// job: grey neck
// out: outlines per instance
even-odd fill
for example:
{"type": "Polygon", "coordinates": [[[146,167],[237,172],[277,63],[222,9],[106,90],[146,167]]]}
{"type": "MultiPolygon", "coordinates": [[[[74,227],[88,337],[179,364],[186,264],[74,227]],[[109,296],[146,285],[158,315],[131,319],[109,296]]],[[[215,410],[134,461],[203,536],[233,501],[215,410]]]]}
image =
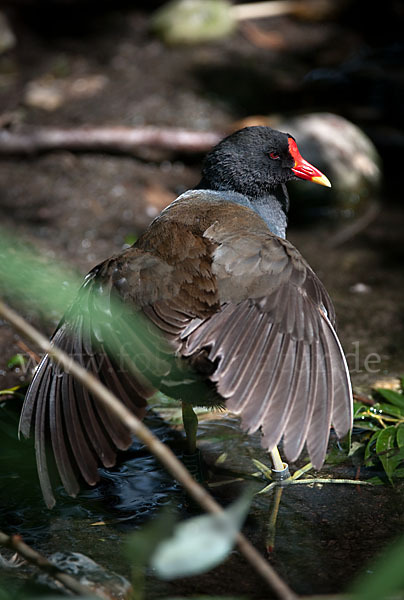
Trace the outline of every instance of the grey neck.
{"type": "Polygon", "coordinates": [[[286,213],[289,207],[289,201],[286,186],[287,185],[283,184],[276,187],[272,193],[261,197],[252,199],[245,195],[236,192],[226,191],[219,191],[207,189],[196,189],[187,191],[174,201],[175,202],[191,197],[199,196],[202,201],[217,201],[218,198],[224,201],[236,203],[249,208],[258,214],[264,221],[272,233],[282,238],[286,238],[287,218],[286,213]]]}
{"type": "Polygon", "coordinates": [[[289,208],[289,199],[287,189],[285,184],[276,187],[272,194],[251,200],[247,197],[241,196],[247,200],[246,205],[256,212],[266,223],[271,232],[280,237],[286,239],[287,219],[287,212],[289,208]]]}

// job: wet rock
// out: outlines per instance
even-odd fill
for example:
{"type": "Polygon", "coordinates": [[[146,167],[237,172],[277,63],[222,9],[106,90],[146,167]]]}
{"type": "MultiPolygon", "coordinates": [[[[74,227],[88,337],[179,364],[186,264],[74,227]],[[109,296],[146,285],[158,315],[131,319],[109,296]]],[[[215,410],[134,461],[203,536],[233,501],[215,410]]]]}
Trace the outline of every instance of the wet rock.
{"type": "Polygon", "coordinates": [[[221,38],[226,36],[234,30],[236,25],[231,12],[231,6],[228,2],[221,0],[174,0],[164,5],[154,15],[151,22],[151,29],[166,43],[171,45],[178,44],[194,44],[221,38]]]}
{"type": "MultiPolygon", "coordinates": [[[[70,574],[82,584],[101,597],[119,600],[128,597],[131,586],[128,580],[122,576],[105,569],[90,558],[79,552],[55,552],[49,558],[50,561],[63,571],[70,574]]],[[[39,575],[40,583],[45,583],[51,587],[59,588],[63,586],[46,575],[39,575]]]]}
{"type": "Polygon", "coordinates": [[[366,213],[370,205],[377,200],[382,176],[381,159],[373,143],[360,128],[341,116],[329,113],[313,113],[270,123],[276,127],[291,134],[296,138],[302,156],[326,174],[332,184],[331,189],[316,185],[302,185],[297,182],[290,182],[290,193],[294,200],[293,211],[296,218],[308,220],[326,216],[333,218],[349,219],[366,213]]]}

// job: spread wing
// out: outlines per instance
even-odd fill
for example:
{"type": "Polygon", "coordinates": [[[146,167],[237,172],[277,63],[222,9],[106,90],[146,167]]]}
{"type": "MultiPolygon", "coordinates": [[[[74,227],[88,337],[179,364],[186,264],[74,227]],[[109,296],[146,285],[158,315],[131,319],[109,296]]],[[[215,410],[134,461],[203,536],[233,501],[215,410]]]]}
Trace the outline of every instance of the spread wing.
{"type": "MultiPolygon", "coordinates": [[[[270,233],[261,219],[248,209],[232,204],[231,219],[222,202],[206,209],[198,208],[198,220],[191,217],[187,206],[175,205],[175,220],[168,221],[163,214],[134,247],[100,265],[89,274],[75,306],[67,312],[52,341],[96,375],[140,417],[144,414],[147,399],[158,388],[173,396],[198,405],[212,405],[224,402],[229,409],[242,417],[242,426],[252,432],[262,427],[264,446],[270,449],[283,437],[286,456],[290,461],[296,459],[306,442],[313,465],[320,467],[324,459],[331,422],[340,437],[348,431],[352,421],[352,397],[346,362],[334,328],[334,311],[327,293],[314,273],[292,245],[270,233]],[[116,306],[115,296],[123,301],[116,306]]],[[[48,471],[46,442],[50,442],[62,483],[71,496],[79,491],[79,474],[90,485],[98,480],[98,465],[113,466],[117,450],[127,448],[132,441],[128,430],[103,408],[67,373],[63,372],[45,356],[26,395],[19,429],[26,438],[34,430],[39,477],[46,503],[51,507],[55,503],[48,471]]]]}
{"type": "MultiPolygon", "coordinates": [[[[107,260],[89,273],[74,305],[66,312],[51,341],[71,356],[106,385],[140,418],[144,416],[148,398],[159,388],[172,396],[191,401],[203,393],[202,404],[219,404],[220,400],[212,383],[202,384],[208,373],[190,369],[176,353],[181,344],[178,334],[197,314],[202,315],[218,309],[209,263],[208,242],[188,234],[184,227],[173,227],[180,242],[177,255],[172,258],[176,269],[158,256],[140,248],[132,247],[120,255],[107,260]],[[170,300],[170,318],[158,328],[145,315],[149,309],[166,314],[170,300]]],[[[34,432],[38,473],[45,502],[51,508],[55,503],[49,471],[47,447],[51,449],[61,481],[69,494],[75,497],[80,487],[80,477],[93,486],[99,479],[98,466],[112,467],[115,463],[117,451],[128,449],[133,439],[126,427],[88,393],[70,374],[65,372],[46,355],[41,362],[26,395],[20,419],[19,431],[27,438],[34,432]]]]}
{"type": "MultiPolygon", "coordinates": [[[[134,310],[131,320],[124,305],[117,300],[117,296],[128,297],[128,280],[121,275],[127,267],[131,278],[137,281],[137,287],[133,286],[132,294],[137,293],[137,303],[142,304],[142,295],[154,299],[156,282],[167,281],[171,268],[160,260],[135,249],[129,251],[98,266],[88,275],[75,304],[69,309],[52,338],[52,342],[71,356],[118,395],[123,402],[139,417],[143,418],[148,399],[155,391],[153,384],[143,374],[149,363],[160,377],[170,369],[165,357],[166,349],[162,348],[162,342],[134,310]],[[138,370],[133,363],[133,352],[142,357],[138,370]]],[[[39,477],[44,498],[49,508],[55,504],[50,478],[46,448],[50,445],[61,480],[67,492],[74,497],[79,491],[79,474],[91,486],[99,480],[98,466],[112,467],[115,463],[117,451],[127,449],[133,440],[127,428],[88,393],[70,374],[65,372],[46,355],[38,367],[25,399],[19,426],[20,432],[27,438],[33,430],[35,437],[35,447],[39,477]]]]}
{"type": "MultiPolygon", "coordinates": [[[[352,426],[352,392],[346,360],[334,328],[335,316],[333,305],[322,283],[292,244],[272,234],[257,221],[256,227],[244,226],[245,216],[239,210],[234,215],[235,228],[228,217],[216,221],[205,230],[203,237],[211,243],[204,251],[210,253],[211,263],[204,266],[213,277],[204,282],[192,279],[192,299],[188,302],[186,285],[180,302],[172,298],[164,299],[144,309],[147,315],[160,330],[170,332],[177,344],[176,348],[196,369],[207,373],[228,408],[241,416],[243,427],[252,433],[262,427],[264,446],[270,449],[283,437],[285,454],[291,462],[297,458],[306,442],[310,458],[316,467],[321,467],[325,457],[331,423],[341,438],[352,426]],[[200,317],[191,318],[192,307],[196,304],[210,308],[205,315],[199,307],[200,317]],[[214,286],[215,304],[209,302],[210,285],[214,286]]],[[[188,258],[184,258],[180,267],[189,271],[188,258]]]]}
{"type": "Polygon", "coordinates": [[[209,351],[208,358],[218,366],[211,377],[229,409],[242,417],[242,426],[252,432],[262,427],[264,446],[270,449],[284,437],[284,453],[291,462],[299,456],[305,442],[312,462],[318,468],[324,461],[331,423],[340,437],[350,429],[352,422],[352,396],[349,375],[344,355],[334,328],[335,317],[333,307],[325,288],[295,248],[288,242],[270,234],[230,233],[221,224],[213,224],[204,235],[217,245],[213,255],[212,269],[216,277],[222,309],[209,318],[192,324],[182,332],[183,356],[191,356],[204,348],[209,351]]]}

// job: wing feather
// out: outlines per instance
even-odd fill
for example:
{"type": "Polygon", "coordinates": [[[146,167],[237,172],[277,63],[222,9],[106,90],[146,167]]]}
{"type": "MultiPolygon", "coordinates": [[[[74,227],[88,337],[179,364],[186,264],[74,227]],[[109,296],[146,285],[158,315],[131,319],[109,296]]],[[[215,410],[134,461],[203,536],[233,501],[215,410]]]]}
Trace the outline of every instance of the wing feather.
{"type": "Polygon", "coordinates": [[[188,356],[204,347],[209,349],[209,359],[221,359],[211,377],[229,409],[242,416],[242,426],[251,433],[261,427],[265,446],[271,449],[283,436],[286,456],[290,460],[296,460],[306,443],[313,464],[318,467],[323,463],[328,441],[331,422],[335,425],[338,435],[344,435],[351,427],[351,386],[343,352],[333,327],[335,312],[328,294],[314,273],[297,251],[290,243],[271,234],[259,236],[243,232],[239,235],[228,233],[224,224],[215,222],[206,233],[210,240],[217,243],[212,268],[215,274],[223,310],[202,322],[184,339],[183,354],[188,356]],[[245,252],[250,240],[250,252],[245,252]]]}
{"type": "Polygon", "coordinates": [[[74,397],[73,381],[73,377],[63,377],[61,385],[61,396],[65,422],[65,427],[71,450],[82,477],[89,485],[93,485],[99,480],[98,471],[98,465],[90,444],[86,435],[85,435],[78,408],[77,401],[71,401],[74,397]]]}
{"type": "MultiPolygon", "coordinates": [[[[226,398],[236,395],[238,389],[243,389],[245,384],[253,367],[255,360],[255,355],[253,350],[259,343],[264,341],[265,337],[269,332],[264,326],[265,317],[262,314],[257,320],[255,308],[254,313],[249,320],[250,327],[243,341],[243,345],[239,355],[239,362],[228,360],[232,355],[232,340],[228,339],[228,345],[223,348],[227,365],[222,372],[221,363],[219,368],[213,375],[211,379],[219,384],[218,388],[220,393],[226,398]]],[[[236,410],[237,406],[235,404],[231,410],[236,410]]],[[[241,395],[238,401],[242,402],[241,395]]],[[[210,343],[214,345],[214,339],[210,343]]]]}
{"type": "MultiPolygon", "coordinates": [[[[242,427],[251,432],[261,428],[263,445],[270,450],[283,436],[286,458],[295,460],[306,443],[313,464],[320,468],[325,456],[331,422],[340,437],[347,432],[352,424],[352,395],[346,361],[334,328],[335,314],[332,303],[322,284],[298,252],[289,242],[272,234],[259,216],[250,209],[215,198],[201,204],[200,195],[189,194],[160,215],[134,247],[101,264],[87,276],[76,305],[67,314],[53,337],[53,343],[66,350],[113,391],[141,418],[144,414],[147,399],[159,387],[177,397],[198,405],[211,405],[224,400],[228,408],[242,417],[242,427]],[[207,381],[206,392],[192,386],[207,381]],[[122,299],[122,309],[113,303],[116,296],[122,299]],[[198,200],[197,219],[191,205],[198,200]],[[137,320],[128,319],[128,307],[137,320]]],[[[45,357],[40,364],[26,397],[20,423],[20,432],[27,437],[35,429],[35,446],[42,489],[48,506],[54,503],[44,445],[50,439],[59,473],[68,493],[77,494],[79,482],[78,474],[91,485],[98,479],[97,465],[113,466],[118,449],[126,449],[132,441],[128,430],[106,409],[97,403],[84,388],[45,357]]]]}
{"type": "Polygon", "coordinates": [[[67,445],[67,440],[64,433],[62,408],[62,404],[59,401],[61,382],[61,376],[57,375],[52,378],[49,393],[49,421],[53,452],[62,483],[69,495],[73,496],[77,495],[79,488],[79,484],[73,469],[71,457],[67,445]]]}
{"type": "Polygon", "coordinates": [[[317,384],[317,397],[323,400],[316,402],[311,419],[310,426],[307,433],[307,448],[314,466],[317,467],[322,465],[324,461],[327,449],[333,405],[333,370],[330,358],[330,350],[322,330],[320,330],[320,339],[318,345],[319,353],[318,351],[317,384]]]}
{"type": "Polygon", "coordinates": [[[310,423],[312,414],[314,407],[314,394],[316,393],[317,381],[317,344],[313,344],[304,347],[302,369],[299,388],[296,392],[291,413],[284,431],[284,450],[287,458],[292,462],[297,459],[303,448],[310,423]]]}
{"type": "MultiPolygon", "coordinates": [[[[35,450],[39,479],[43,496],[48,507],[52,507],[55,503],[55,499],[53,493],[47,464],[46,449],[46,434],[47,414],[48,392],[51,382],[51,373],[50,369],[43,369],[40,385],[44,393],[37,397],[34,427],[35,429],[35,450]]],[[[41,361],[45,366],[45,360],[41,361]]]]}

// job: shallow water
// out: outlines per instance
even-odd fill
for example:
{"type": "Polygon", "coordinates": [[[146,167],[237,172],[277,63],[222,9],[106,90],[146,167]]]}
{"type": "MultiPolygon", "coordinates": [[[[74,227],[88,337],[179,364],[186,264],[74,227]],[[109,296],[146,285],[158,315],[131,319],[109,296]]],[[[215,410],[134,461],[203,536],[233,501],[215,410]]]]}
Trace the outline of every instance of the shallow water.
{"type": "MultiPolygon", "coordinates": [[[[141,444],[135,442],[129,452],[122,455],[118,466],[108,471],[101,469],[101,482],[96,488],[83,490],[77,499],[69,498],[59,489],[57,506],[51,512],[44,507],[38,487],[30,447],[25,443],[23,457],[17,458],[16,450],[21,451],[21,444],[11,439],[4,445],[1,459],[9,462],[9,475],[3,475],[0,484],[0,527],[10,533],[17,532],[45,556],[57,551],[77,551],[89,556],[108,570],[130,577],[130,567],[122,557],[122,543],[127,533],[137,528],[155,515],[163,505],[170,503],[176,506],[182,519],[197,514],[198,510],[189,500],[186,495],[141,444]]],[[[296,592],[304,594],[336,593],[344,590],[349,582],[403,528],[404,508],[402,504],[402,487],[330,484],[291,485],[283,489],[272,551],[268,551],[271,509],[274,493],[256,495],[243,530],[296,592]]],[[[223,506],[236,499],[246,485],[252,485],[257,492],[269,482],[251,476],[257,472],[252,457],[269,465],[268,456],[260,449],[258,436],[248,436],[240,431],[237,418],[220,414],[201,417],[199,444],[209,469],[208,483],[210,490],[223,506]]],[[[157,581],[150,573],[147,578],[148,597],[152,598],[167,594],[209,593],[244,594],[251,598],[271,598],[264,584],[236,549],[224,563],[205,575],[168,582],[157,581]]],[[[145,420],[149,427],[177,453],[181,454],[183,446],[182,434],[151,413],[145,420]]],[[[321,477],[352,478],[359,477],[357,466],[349,461],[339,466],[326,466],[321,473],[321,477]]],[[[7,421],[11,428],[17,412],[8,410],[7,421]]],[[[361,468],[360,477],[365,479],[375,473],[361,468]]],[[[31,569],[25,567],[21,575],[31,574],[31,569]]]]}

